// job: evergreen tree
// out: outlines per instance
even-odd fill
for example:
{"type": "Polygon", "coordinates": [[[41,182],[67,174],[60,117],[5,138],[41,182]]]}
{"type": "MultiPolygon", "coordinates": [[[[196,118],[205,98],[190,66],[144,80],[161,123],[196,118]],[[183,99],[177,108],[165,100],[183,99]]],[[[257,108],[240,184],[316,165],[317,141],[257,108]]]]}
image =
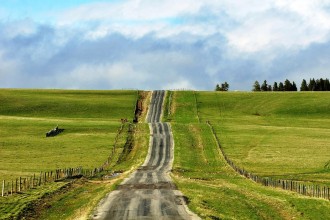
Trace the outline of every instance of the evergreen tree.
{"type": "Polygon", "coordinates": [[[278,91],[284,91],[284,86],[282,82],[279,83],[278,91]]]}
{"type": "Polygon", "coordinates": [[[267,82],[265,79],[263,83],[261,86],[261,91],[267,91],[268,85],[267,86],[267,82]]]}
{"type": "Polygon", "coordinates": [[[312,80],[311,78],[308,86],[309,88],[309,91],[315,91],[315,79],[313,78],[312,80]]]}
{"type": "Polygon", "coordinates": [[[277,82],[274,82],[273,89],[273,91],[278,91],[278,86],[277,82]]]}
{"type": "Polygon", "coordinates": [[[229,89],[229,85],[226,81],[225,83],[221,84],[221,89],[220,87],[221,91],[228,91],[229,89]]]}
{"type": "Polygon", "coordinates": [[[287,78],[284,83],[284,91],[292,91],[292,84],[291,83],[287,78]]]}
{"type": "Polygon", "coordinates": [[[314,90],[312,91],[319,91],[320,83],[319,79],[316,79],[315,82],[314,86],[314,90]]]}
{"type": "Polygon", "coordinates": [[[297,87],[294,81],[293,81],[291,89],[291,91],[297,91],[297,87]]]}
{"type": "Polygon", "coordinates": [[[253,86],[253,90],[251,91],[261,91],[260,85],[258,81],[255,81],[254,85],[253,86]]]}
{"type": "Polygon", "coordinates": [[[330,84],[329,79],[326,78],[325,81],[325,91],[330,91],[330,84]]]}
{"type": "Polygon", "coordinates": [[[318,79],[316,79],[315,82],[314,90],[312,91],[321,91],[320,88],[320,80],[318,79]]]}
{"type": "Polygon", "coordinates": [[[272,87],[273,86],[269,85],[268,84],[267,91],[272,91],[272,87]]]}
{"type": "Polygon", "coordinates": [[[218,84],[216,86],[215,91],[228,91],[229,89],[229,85],[226,81],[225,83],[222,83],[221,86],[218,84]]]}
{"type": "Polygon", "coordinates": [[[319,84],[319,91],[326,91],[325,88],[325,82],[322,77],[321,79],[320,77],[319,84]]]}
{"type": "Polygon", "coordinates": [[[300,91],[308,91],[309,89],[307,85],[307,83],[305,79],[304,78],[301,84],[300,91]]]}

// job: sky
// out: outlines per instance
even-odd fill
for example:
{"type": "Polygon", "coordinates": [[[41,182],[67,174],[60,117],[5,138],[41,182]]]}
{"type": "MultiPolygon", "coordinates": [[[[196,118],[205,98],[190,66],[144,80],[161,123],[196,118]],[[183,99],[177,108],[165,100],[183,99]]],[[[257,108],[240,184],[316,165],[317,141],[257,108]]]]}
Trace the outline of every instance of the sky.
{"type": "Polygon", "coordinates": [[[205,0],[201,1],[189,0],[74,0],[0,0],[0,88],[47,88],[70,89],[179,89],[214,90],[216,84],[228,81],[231,90],[251,91],[255,79],[262,83],[265,79],[270,84],[288,79],[300,86],[302,79],[319,78],[330,78],[330,0],[248,0],[205,0]]]}

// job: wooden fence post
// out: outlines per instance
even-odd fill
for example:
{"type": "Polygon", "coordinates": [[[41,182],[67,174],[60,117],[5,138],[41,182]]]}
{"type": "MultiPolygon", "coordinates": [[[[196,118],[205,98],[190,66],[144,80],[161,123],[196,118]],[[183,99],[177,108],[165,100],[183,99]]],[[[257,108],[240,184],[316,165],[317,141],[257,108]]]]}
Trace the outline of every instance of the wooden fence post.
{"type": "Polygon", "coordinates": [[[19,186],[18,191],[21,192],[21,177],[19,177],[19,186]]]}
{"type": "Polygon", "coordinates": [[[23,190],[26,190],[27,187],[26,182],[26,178],[24,178],[23,181],[23,188],[22,186],[23,190]]]}
{"type": "Polygon", "coordinates": [[[7,187],[6,192],[7,196],[9,196],[10,190],[10,182],[7,182],[7,187]]]}
{"type": "Polygon", "coordinates": [[[5,184],[5,180],[3,180],[2,187],[2,194],[1,194],[3,198],[4,196],[5,184]]]}

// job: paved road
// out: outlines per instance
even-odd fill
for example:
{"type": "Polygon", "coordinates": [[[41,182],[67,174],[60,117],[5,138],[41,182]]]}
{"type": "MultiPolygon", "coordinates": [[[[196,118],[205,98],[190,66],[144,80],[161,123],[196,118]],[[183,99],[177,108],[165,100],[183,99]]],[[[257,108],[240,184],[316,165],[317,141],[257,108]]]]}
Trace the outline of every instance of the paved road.
{"type": "Polygon", "coordinates": [[[171,129],[168,123],[160,123],[162,107],[165,91],[154,91],[152,97],[147,118],[151,132],[150,145],[148,155],[143,165],[121,184],[118,189],[110,193],[100,204],[94,214],[93,219],[183,219],[200,219],[189,211],[186,206],[183,195],[178,190],[168,174],[171,168],[173,159],[173,139],[171,129]]]}

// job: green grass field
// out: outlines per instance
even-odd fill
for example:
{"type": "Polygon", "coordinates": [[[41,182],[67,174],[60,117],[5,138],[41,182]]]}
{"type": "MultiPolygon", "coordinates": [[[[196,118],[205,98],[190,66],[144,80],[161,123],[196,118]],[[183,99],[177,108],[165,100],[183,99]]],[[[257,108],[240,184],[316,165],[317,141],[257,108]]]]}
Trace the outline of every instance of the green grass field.
{"type": "MultiPolygon", "coordinates": [[[[149,145],[149,128],[147,124],[136,124],[134,148],[132,150],[125,159],[119,162],[114,161],[109,168],[116,171],[120,170],[125,172],[123,174],[105,181],[93,180],[89,180],[85,182],[82,180],[75,182],[67,192],[57,193],[47,200],[43,200],[43,209],[37,215],[33,216],[34,218],[51,220],[64,219],[89,219],[93,208],[97,206],[98,202],[110,191],[115,189],[118,184],[133,170],[137,168],[137,166],[141,165],[145,159],[149,145]]],[[[114,157],[118,158],[118,154],[114,157]]]]}
{"type": "MultiPolygon", "coordinates": [[[[205,122],[210,120],[227,155],[239,166],[258,175],[311,182],[330,186],[330,152],[329,148],[330,132],[330,93],[228,93],[182,91],[184,92],[172,92],[172,101],[165,100],[164,120],[171,121],[175,142],[175,152],[172,176],[179,188],[189,200],[189,207],[204,219],[326,219],[330,214],[330,202],[325,200],[307,197],[292,192],[262,186],[244,178],[236,173],[225,162],[209,127],[205,122]]],[[[0,89],[0,179],[10,180],[18,177],[59,168],[82,166],[86,168],[98,167],[106,160],[112,149],[122,118],[132,119],[137,96],[137,91],[85,91],[63,90],[30,90],[0,89]],[[58,125],[66,130],[54,138],[46,138],[44,133],[58,125]]],[[[71,219],[86,218],[92,209],[105,194],[116,186],[118,179],[108,181],[90,180],[85,183],[76,183],[66,192],[57,194],[45,202],[45,206],[38,214],[39,219],[71,219]]],[[[117,163],[123,148],[117,149],[114,161],[110,164],[109,169],[127,171],[136,167],[144,161],[148,147],[149,133],[147,124],[136,124],[134,148],[123,160],[117,163]]],[[[49,184],[43,187],[10,197],[0,197],[0,216],[13,216],[20,212],[25,205],[55,191],[66,183],[61,182],[49,184]]],[[[120,139],[119,147],[125,142],[125,132],[120,139]]],[[[123,178],[128,172],[118,177],[123,178]]]]}
{"type": "Polygon", "coordinates": [[[330,160],[328,139],[330,141],[329,104],[330,93],[236,93],[192,92],[175,92],[171,112],[171,119],[175,142],[175,157],[173,171],[173,177],[181,190],[190,200],[190,208],[205,219],[299,219],[322,219],[326,216],[330,216],[330,205],[328,201],[301,196],[295,193],[261,186],[236,174],[225,162],[217,146],[210,129],[205,121],[209,120],[216,127],[216,132],[227,155],[238,165],[261,176],[274,176],[280,178],[295,179],[329,185],[330,181],[329,169],[324,165],[330,160]]]}
{"type": "Polygon", "coordinates": [[[132,120],[137,96],[137,91],[80,91],[58,90],[10,90],[0,90],[0,134],[1,138],[0,143],[0,179],[4,179],[8,180],[22,176],[30,175],[36,172],[52,170],[61,168],[81,166],[85,168],[92,168],[100,166],[105,161],[113,146],[114,140],[121,123],[120,118],[126,118],[132,120]],[[46,138],[45,133],[57,125],[61,128],[65,128],[64,132],[55,137],[46,138]]]}
{"type": "MultiPolygon", "coordinates": [[[[118,130],[121,125],[121,119],[125,118],[132,121],[138,95],[137,91],[85,91],[63,90],[34,90],[0,89],[0,137],[0,180],[4,179],[8,181],[15,178],[28,176],[41,171],[48,171],[60,168],[74,167],[93,168],[101,166],[107,159],[112,150],[118,130]],[[66,130],[55,137],[46,138],[45,133],[58,125],[66,130]]],[[[93,208],[103,196],[115,187],[117,181],[127,175],[126,173],[110,181],[91,181],[74,183],[69,190],[62,192],[43,201],[48,205],[42,208],[43,204],[39,204],[41,209],[37,216],[42,219],[67,219],[79,217],[87,217],[93,208]]],[[[107,168],[110,172],[118,170],[127,172],[143,162],[147,153],[149,133],[147,124],[135,124],[134,142],[132,150],[129,154],[121,155],[127,135],[127,126],[125,126],[123,132],[119,137],[115,154],[111,163],[107,168]],[[116,160],[122,155],[122,160],[116,160]]],[[[68,182],[51,183],[33,190],[7,197],[0,197],[0,219],[12,217],[16,218],[22,211],[41,198],[50,193],[56,192],[61,186],[66,186],[68,182]]]]}
{"type": "Polygon", "coordinates": [[[330,132],[330,93],[230,93],[200,92],[196,93],[197,101],[197,107],[193,100],[195,95],[191,92],[183,92],[176,95],[176,99],[172,121],[182,123],[197,123],[197,112],[202,123],[208,120],[215,126],[216,132],[227,155],[239,166],[259,175],[307,181],[314,181],[330,185],[330,152],[329,148],[330,132]]]}

